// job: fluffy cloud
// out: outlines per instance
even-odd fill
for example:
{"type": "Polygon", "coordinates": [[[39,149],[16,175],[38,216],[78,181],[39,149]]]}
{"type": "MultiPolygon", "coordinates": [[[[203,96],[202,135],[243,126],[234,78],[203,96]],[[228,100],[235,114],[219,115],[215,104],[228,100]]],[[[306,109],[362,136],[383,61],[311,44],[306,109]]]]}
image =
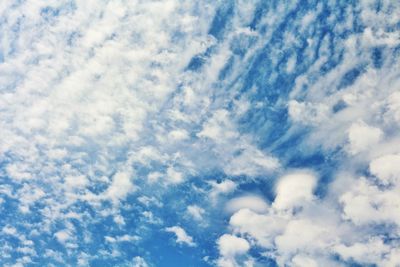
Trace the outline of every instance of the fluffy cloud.
{"type": "Polygon", "coordinates": [[[316,185],[317,178],[309,172],[302,171],[284,176],[278,180],[276,188],[276,196],[273,202],[263,211],[257,211],[246,208],[240,209],[230,217],[229,224],[233,233],[247,237],[254,241],[253,245],[263,248],[267,256],[274,258],[279,265],[308,266],[317,266],[322,263],[326,266],[339,266],[343,263],[331,259],[335,255],[339,255],[342,261],[354,261],[364,264],[383,264],[383,266],[393,266],[398,261],[396,243],[386,244],[380,235],[365,235],[365,231],[374,225],[386,224],[399,225],[396,189],[381,189],[364,178],[354,179],[350,186],[332,192],[334,196],[323,201],[317,198],[313,191],[316,185]],[[342,205],[343,209],[338,209],[336,204],[332,205],[331,201],[336,200],[342,205]],[[342,196],[337,192],[342,191],[342,196]]]}
{"type": "Polygon", "coordinates": [[[381,190],[378,186],[368,181],[366,178],[362,177],[345,193],[340,197],[340,201],[343,205],[343,216],[348,219],[352,220],[356,224],[390,223],[394,223],[400,226],[400,218],[399,214],[400,210],[400,197],[397,192],[398,189],[381,190]]]}
{"type": "Polygon", "coordinates": [[[369,126],[363,122],[357,122],[353,123],[349,129],[348,136],[350,144],[350,154],[356,154],[360,152],[368,149],[375,145],[381,140],[383,133],[379,128],[369,126]]]}
{"type": "Polygon", "coordinates": [[[225,234],[219,238],[217,242],[219,249],[221,257],[218,261],[218,266],[225,267],[230,267],[239,266],[235,258],[246,253],[250,248],[250,246],[247,240],[233,235],[225,234]]]}
{"type": "Polygon", "coordinates": [[[371,173],[379,178],[382,183],[386,185],[391,184],[397,184],[400,178],[400,155],[396,154],[390,154],[378,158],[373,160],[370,164],[369,167],[371,173]]]}
{"type": "Polygon", "coordinates": [[[110,185],[107,189],[106,193],[107,197],[108,197],[114,201],[125,198],[129,192],[130,193],[134,188],[134,187],[131,181],[131,175],[128,174],[130,173],[121,172],[117,172],[113,177],[112,182],[110,185]]]}
{"type": "Polygon", "coordinates": [[[297,206],[301,206],[305,202],[310,201],[314,198],[313,192],[316,186],[317,182],[317,178],[311,173],[301,173],[297,173],[289,174],[279,179],[278,183],[276,187],[276,197],[273,204],[276,209],[289,209],[297,206]]]}

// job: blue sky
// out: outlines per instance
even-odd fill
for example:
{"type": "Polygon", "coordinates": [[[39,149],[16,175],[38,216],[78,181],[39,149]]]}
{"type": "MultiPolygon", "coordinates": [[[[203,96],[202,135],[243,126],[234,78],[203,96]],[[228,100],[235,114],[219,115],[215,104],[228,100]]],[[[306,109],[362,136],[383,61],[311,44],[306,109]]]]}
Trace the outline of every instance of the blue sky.
{"type": "Polygon", "coordinates": [[[400,3],[388,0],[330,1],[231,1],[49,0],[23,0],[0,2],[0,266],[217,266],[222,267],[249,266],[400,266],[400,3]]]}

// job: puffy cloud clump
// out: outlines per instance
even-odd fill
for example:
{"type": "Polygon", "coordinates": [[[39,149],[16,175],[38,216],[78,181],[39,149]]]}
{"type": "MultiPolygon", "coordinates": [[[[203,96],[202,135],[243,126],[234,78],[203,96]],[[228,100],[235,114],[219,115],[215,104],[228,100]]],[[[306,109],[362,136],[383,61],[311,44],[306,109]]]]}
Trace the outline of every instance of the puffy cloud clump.
{"type": "Polygon", "coordinates": [[[218,261],[218,266],[225,267],[229,267],[237,265],[235,257],[245,254],[251,248],[247,240],[233,235],[225,234],[219,238],[217,242],[219,249],[221,257],[218,261]]]}
{"type": "MultiPolygon", "coordinates": [[[[398,251],[396,241],[387,243],[379,233],[371,234],[374,225],[390,225],[400,230],[399,213],[398,189],[382,189],[365,178],[348,179],[352,182],[346,181],[347,187],[330,192],[326,199],[321,199],[315,195],[315,188],[318,180],[314,173],[301,171],[285,175],[279,179],[275,188],[276,195],[272,204],[264,201],[265,211],[251,209],[243,201],[243,207],[230,216],[229,225],[233,233],[245,239],[253,246],[265,251],[266,255],[275,259],[279,265],[304,266],[318,266],[322,263],[326,266],[345,266],[347,262],[355,261],[364,264],[382,264],[382,266],[394,266],[399,263],[398,251]],[[334,259],[335,255],[339,256],[339,261],[334,259]]],[[[232,266],[239,266],[243,263],[235,262],[232,266]]]]}

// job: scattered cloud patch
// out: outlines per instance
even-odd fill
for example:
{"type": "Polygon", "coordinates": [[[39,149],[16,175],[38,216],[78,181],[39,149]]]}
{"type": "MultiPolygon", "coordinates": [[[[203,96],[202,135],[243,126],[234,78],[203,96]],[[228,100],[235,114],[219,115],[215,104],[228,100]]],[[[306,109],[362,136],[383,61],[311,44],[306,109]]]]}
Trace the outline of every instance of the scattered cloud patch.
{"type": "Polygon", "coordinates": [[[180,244],[184,244],[188,246],[193,247],[197,245],[193,242],[193,238],[187,234],[185,230],[182,227],[178,226],[174,226],[165,228],[166,233],[167,232],[174,233],[176,237],[176,242],[180,244]]]}

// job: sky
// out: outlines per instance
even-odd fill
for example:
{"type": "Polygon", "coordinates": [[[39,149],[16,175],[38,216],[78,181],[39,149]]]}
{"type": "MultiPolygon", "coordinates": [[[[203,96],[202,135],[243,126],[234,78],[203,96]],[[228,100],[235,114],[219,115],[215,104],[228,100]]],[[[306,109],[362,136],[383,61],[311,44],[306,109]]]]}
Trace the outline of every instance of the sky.
{"type": "Polygon", "coordinates": [[[164,267],[195,266],[240,267],[281,266],[307,267],[322,266],[400,266],[400,2],[392,0],[283,0],[9,0],[0,2],[0,265],[8,267],[35,266],[101,266],[164,267]]]}

